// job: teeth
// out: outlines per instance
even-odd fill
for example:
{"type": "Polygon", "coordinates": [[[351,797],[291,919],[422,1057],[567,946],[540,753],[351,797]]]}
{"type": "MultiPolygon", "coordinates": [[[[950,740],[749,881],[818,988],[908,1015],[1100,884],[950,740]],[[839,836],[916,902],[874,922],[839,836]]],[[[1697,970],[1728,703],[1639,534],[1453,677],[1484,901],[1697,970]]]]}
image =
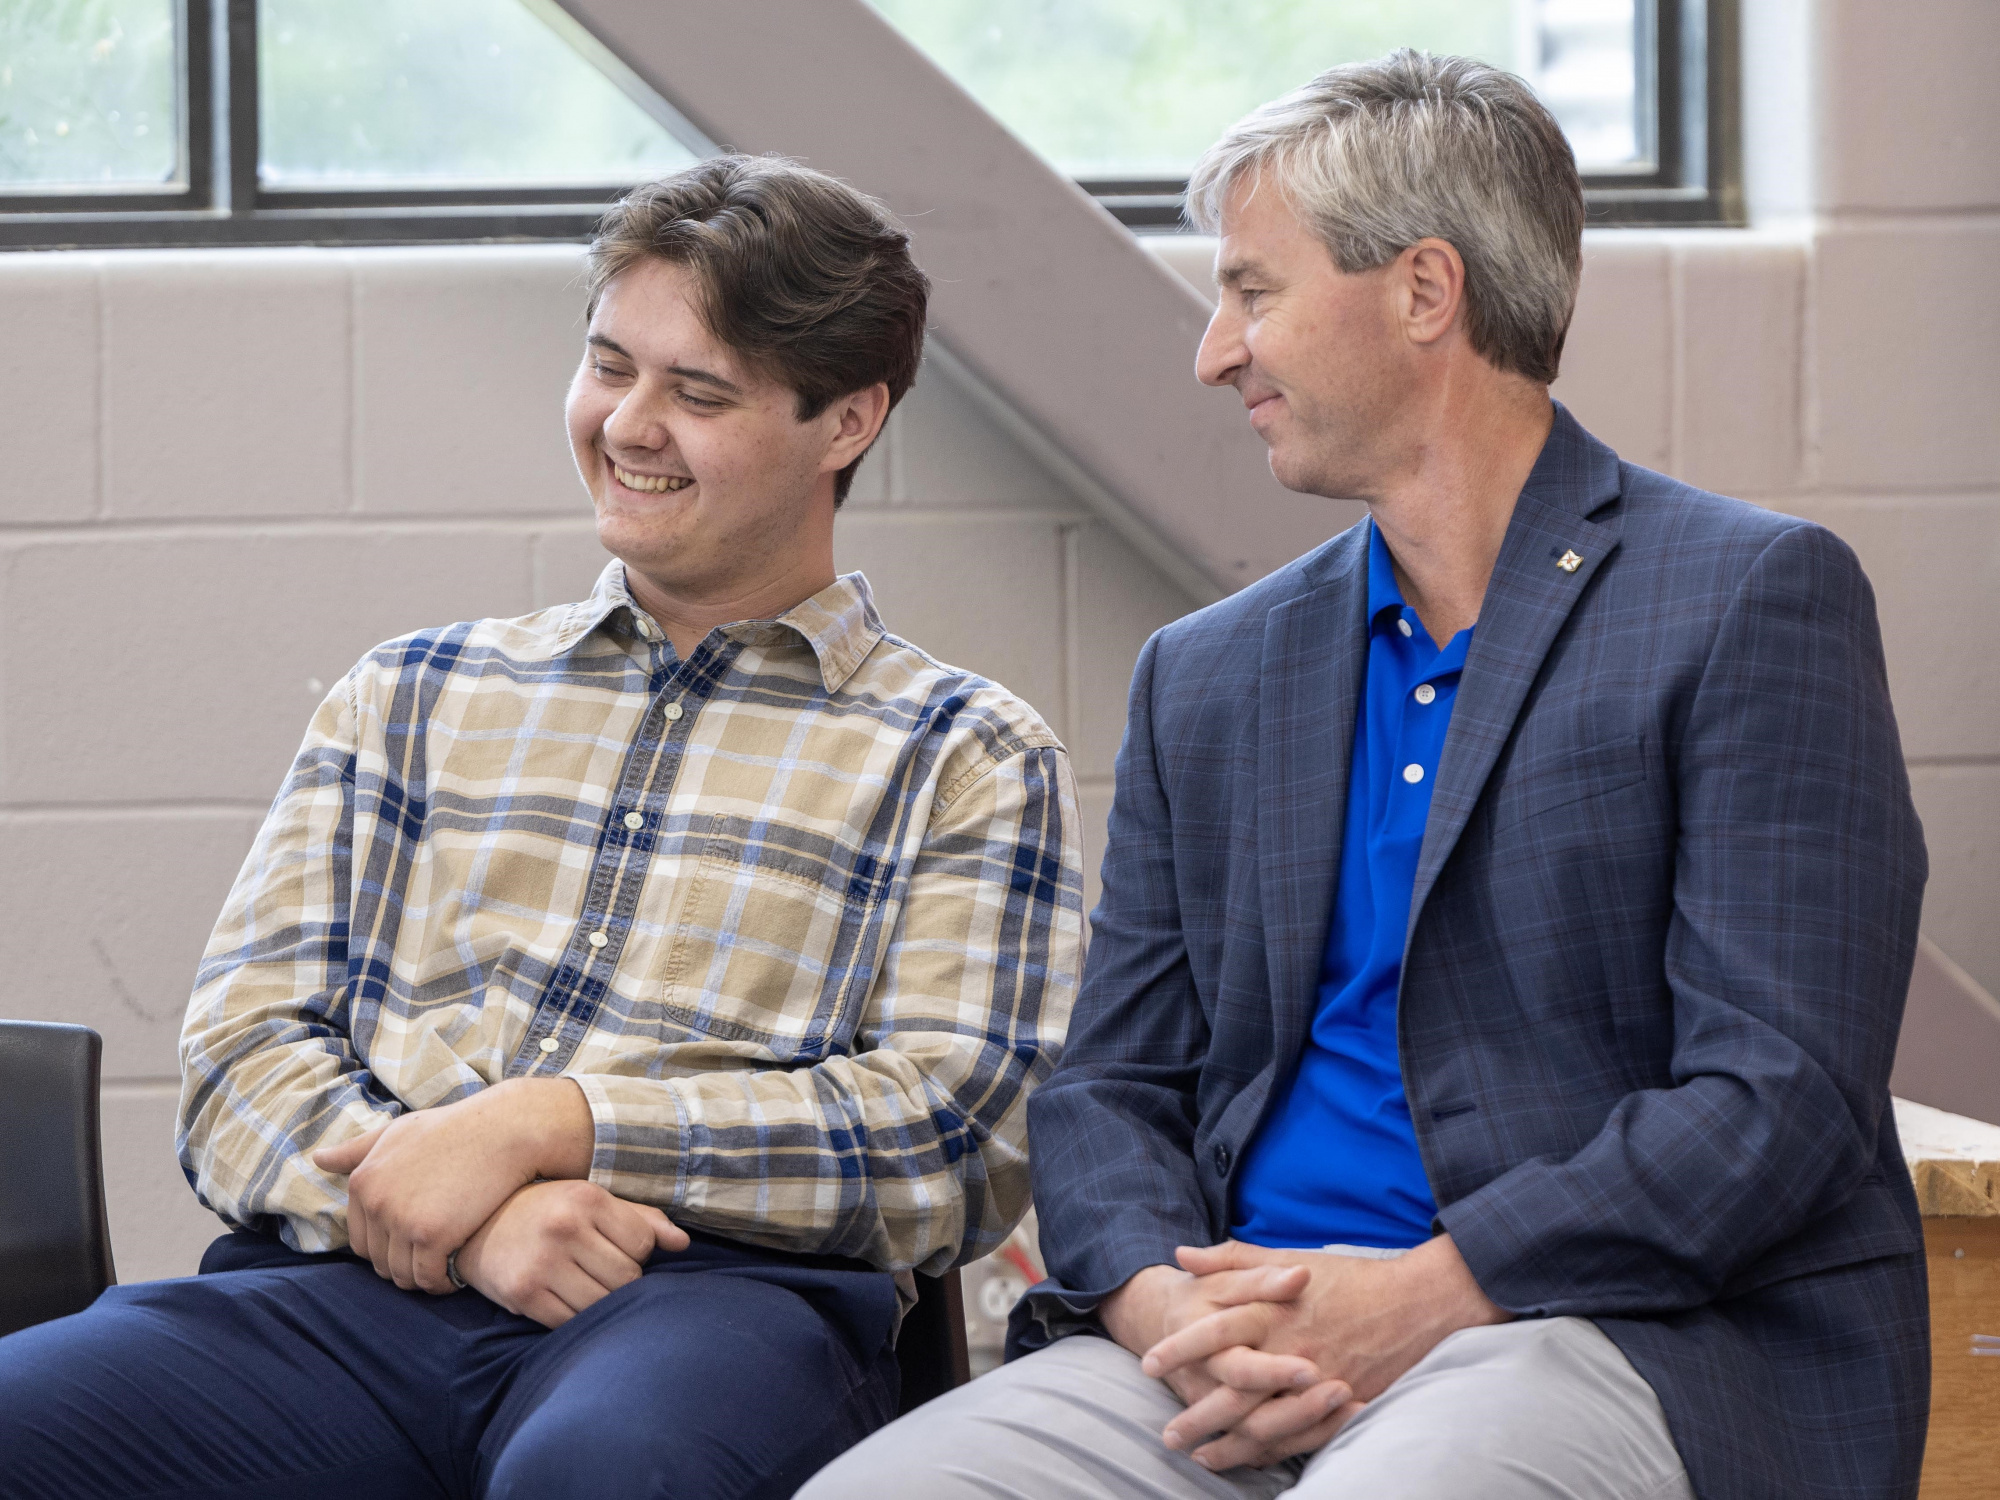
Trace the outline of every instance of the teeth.
{"type": "Polygon", "coordinates": [[[645,476],[634,474],[614,464],[614,473],[619,482],[626,487],[635,491],[649,493],[666,493],[677,492],[690,486],[693,482],[692,478],[677,476],[645,476]]]}

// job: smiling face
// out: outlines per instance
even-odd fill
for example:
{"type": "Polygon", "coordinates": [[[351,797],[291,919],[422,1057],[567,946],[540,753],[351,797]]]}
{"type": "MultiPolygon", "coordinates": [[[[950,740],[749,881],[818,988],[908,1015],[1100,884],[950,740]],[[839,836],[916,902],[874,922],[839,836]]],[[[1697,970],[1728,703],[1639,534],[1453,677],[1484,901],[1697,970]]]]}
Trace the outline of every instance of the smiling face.
{"type": "Polygon", "coordinates": [[[606,285],[590,321],[585,354],[568,392],[566,414],[573,456],[595,506],[600,542],[624,562],[634,595],[674,633],[671,620],[757,618],[779,613],[831,582],[835,475],[871,442],[887,409],[886,390],[864,391],[800,422],[796,392],[750,366],[708,329],[695,300],[696,284],[686,268],[655,258],[641,259],[606,285]]]}
{"type": "Polygon", "coordinates": [[[1249,410],[1251,424],[1268,445],[1273,475],[1290,489],[1333,497],[1369,499],[1406,457],[1409,408],[1422,387],[1422,349],[1409,339],[1403,257],[1377,269],[1351,274],[1339,270],[1326,244],[1301,223],[1279,192],[1252,179],[1232,191],[1221,215],[1217,268],[1220,299],[1197,356],[1197,374],[1206,384],[1235,386],[1249,410]]]}

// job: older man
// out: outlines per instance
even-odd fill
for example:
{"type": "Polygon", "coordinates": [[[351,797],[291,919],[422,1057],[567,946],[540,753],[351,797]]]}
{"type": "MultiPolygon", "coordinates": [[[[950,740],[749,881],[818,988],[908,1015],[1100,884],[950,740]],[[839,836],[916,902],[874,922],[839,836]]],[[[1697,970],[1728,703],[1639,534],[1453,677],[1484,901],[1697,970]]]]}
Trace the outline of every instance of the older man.
{"type": "Polygon", "coordinates": [[[1050,1067],[1072,997],[1082,935],[1077,811],[1064,750],[1017,698],[886,633],[863,578],[833,570],[834,511],[921,358],[927,285],[894,221],[846,186],[782,160],[716,159],[633,193],[608,216],[590,253],[590,325],[567,405],[571,445],[612,562],[588,599],[528,617],[429,630],[376,649],[329,693],[229,900],[201,970],[184,1029],[182,1159],[202,1199],[233,1226],[194,1279],[112,1289],[88,1312],[0,1340],[0,1497],[338,1497],[777,1497],[895,1412],[899,1281],[997,1245],[1027,1207],[1024,1100],[1050,1067]]]}
{"type": "Polygon", "coordinates": [[[1160,632],[1138,663],[1086,976],[1066,1059],[1030,1107],[1036,1197],[1051,1277],[1015,1310],[1014,1363],[873,1437],[808,1488],[809,1497],[1306,1496],[1400,1500],[1911,1496],[1917,1487],[1928,1374],[1922,1237],[1885,1090],[1925,877],[1867,583],[1848,548],[1819,527],[1695,490],[1621,461],[1549,400],[1579,275],[1583,196],[1559,127],[1517,79],[1474,62],[1406,53],[1328,73],[1235,126],[1198,168],[1190,203],[1219,239],[1220,303],[1198,356],[1200,378],[1238,391],[1286,486],[1367,501],[1370,520],[1236,596],[1160,632]]]}

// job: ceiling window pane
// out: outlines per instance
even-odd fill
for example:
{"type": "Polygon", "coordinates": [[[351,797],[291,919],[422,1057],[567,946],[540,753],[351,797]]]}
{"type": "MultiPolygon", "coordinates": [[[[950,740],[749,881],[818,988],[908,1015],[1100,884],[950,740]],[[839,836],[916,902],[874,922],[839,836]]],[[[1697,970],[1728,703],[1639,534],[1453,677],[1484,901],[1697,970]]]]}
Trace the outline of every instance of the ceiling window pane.
{"type": "Polygon", "coordinates": [[[0,190],[48,192],[156,189],[176,178],[181,166],[175,0],[0,0],[0,190]]]}
{"type": "Polygon", "coordinates": [[[1572,138],[1585,171],[1629,165],[1637,158],[1635,0],[873,0],[876,8],[1059,170],[1087,181],[1184,179],[1197,157],[1233,120],[1334,64],[1371,58],[1400,46],[1473,56],[1519,72],[1538,88],[1572,138]]]}
{"type": "Polygon", "coordinates": [[[674,136],[518,0],[259,0],[261,183],[267,189],[624,185],[679,169],[695,158],[674,136]]]}

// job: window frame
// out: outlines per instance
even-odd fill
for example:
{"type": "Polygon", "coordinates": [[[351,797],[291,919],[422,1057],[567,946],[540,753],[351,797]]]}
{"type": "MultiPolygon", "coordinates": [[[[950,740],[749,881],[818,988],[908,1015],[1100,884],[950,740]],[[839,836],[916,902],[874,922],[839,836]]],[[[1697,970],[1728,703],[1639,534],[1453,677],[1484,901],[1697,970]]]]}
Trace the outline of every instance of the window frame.
{"type": "MultiPolygon", "coordinates": [[[[1641,95],[1651,103],[1651,167],[1583,174],[1587,226],[1673,227],[1746,225],[1741,166],[1740,39],[1739,0],[1637,0],[1642,24],[1638,40],[1641,95]]],[[[1144,234],[1182,231],[1186,179],[1084,178],[1078,183],[1126,226],[1144,234]]]]}
{"type": "MultiPolygon", "coordinates": [[[[55,193],[0,192],[0,249],[25,249],[586,240],[603,211],[631,185],[395,189],[265,189],[259,182],[257,0],[177,0],[178,99],[182,168],[174,185],[162,190],[82,188],[55,193]]],[[[1639,172],[1585,174],[1585,200],[1590,226],[1742,225],[1738,0],[1639,0],[1652,24],[1642,34],[1641,87],[1653,95],[1654,165],[1639,172]]],[[[1141,234],[1182,231],[1186,179],[1097,179],[1079,183],[1119,221],[1141,234]]],[[[696,129],[599,48],[590,60],[697,154],[715,149],[696,129]]],[[[560,25],[559,8],[539,3],[535,7],[560,25]]]]}

